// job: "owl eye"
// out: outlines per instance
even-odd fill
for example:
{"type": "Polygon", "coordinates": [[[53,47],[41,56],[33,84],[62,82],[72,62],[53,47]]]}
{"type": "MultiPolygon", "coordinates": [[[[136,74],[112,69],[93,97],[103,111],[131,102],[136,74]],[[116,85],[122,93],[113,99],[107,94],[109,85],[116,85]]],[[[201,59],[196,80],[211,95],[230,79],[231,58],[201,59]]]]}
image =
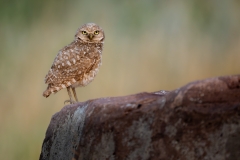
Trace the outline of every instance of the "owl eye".
{"type": "Polygon", "coordinates": [[[99,31],[95,31],[94,34],[97,35],[99,34],[99,31]]]}
{"type": "Polygon", "coordinates": [[[86,31],[82,31],[82,34],[85,35],[88,33],[86,31]]]}

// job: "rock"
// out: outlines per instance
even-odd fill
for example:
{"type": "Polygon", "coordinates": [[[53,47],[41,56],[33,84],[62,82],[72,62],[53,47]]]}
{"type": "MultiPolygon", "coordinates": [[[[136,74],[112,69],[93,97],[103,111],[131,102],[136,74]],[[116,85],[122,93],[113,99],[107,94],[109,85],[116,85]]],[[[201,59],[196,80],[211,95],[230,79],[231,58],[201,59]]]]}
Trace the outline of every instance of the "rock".
{"type": "Polygon", "coordinates": [[[164,91],[160,91],[152,93],[143,93],[122,97],[113,97],[97,99],[66,106],[59,112],[53,115],[44,140],[40,157],[40,160],[68,160],[121,159],[139,159],[143,160],[147,159],[166,160],[234,160],[239,159],[240,155],[240,75],[220,77],[193,82],[171,92],[164,91]]]}

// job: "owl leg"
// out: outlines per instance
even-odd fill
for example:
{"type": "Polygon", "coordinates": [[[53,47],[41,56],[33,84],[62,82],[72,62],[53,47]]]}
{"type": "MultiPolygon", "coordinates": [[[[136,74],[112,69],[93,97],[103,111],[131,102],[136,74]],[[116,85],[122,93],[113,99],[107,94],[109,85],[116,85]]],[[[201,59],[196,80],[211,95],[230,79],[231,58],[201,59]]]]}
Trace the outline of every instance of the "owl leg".
{"type": "Polygon", "coordinates": [[[75,88],[72,87],[72,89],[76,102],[78,102],[77,94],[76,93],[75,88]]]}
{"type": "Polygon", "coordinates": [[[70,102],[68,103],[72,104],[76,102],[72,100],[72,95],[70,89],[70,87],[67,87],[68,94],[70,99],[69,100],[65,100],[64,103],[64,104],[70,102]]]}

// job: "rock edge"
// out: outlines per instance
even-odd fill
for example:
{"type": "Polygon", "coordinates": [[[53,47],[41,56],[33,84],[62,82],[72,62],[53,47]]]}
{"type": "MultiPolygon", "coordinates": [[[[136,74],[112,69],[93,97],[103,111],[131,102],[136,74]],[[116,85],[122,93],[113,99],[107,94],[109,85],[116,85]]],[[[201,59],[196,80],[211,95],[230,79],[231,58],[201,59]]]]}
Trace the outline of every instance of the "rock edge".
{"type": "Polygon", "coordinates": [[[240,158],[240,75],[213,78],[194,82],[172,91],[161,91],[150,93],[141,93],[129,96],[101,98],[66,106],[59,112],[53,115],[47,130],[45,138],[43,142],[40,160],[65,160],[70,159],[74,160],[91,159],[131,159],[190,160],[206,159],[207,160],[234,160],[240,158]]]}

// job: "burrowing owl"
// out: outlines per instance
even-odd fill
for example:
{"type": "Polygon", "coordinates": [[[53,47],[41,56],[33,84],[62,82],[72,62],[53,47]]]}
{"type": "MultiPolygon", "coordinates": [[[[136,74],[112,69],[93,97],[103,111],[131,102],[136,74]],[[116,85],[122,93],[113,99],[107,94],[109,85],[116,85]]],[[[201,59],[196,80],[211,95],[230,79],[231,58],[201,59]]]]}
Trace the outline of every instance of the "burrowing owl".
{"type": "Polygon", "coordinates": [[[42,93],[44,97],[48,97],[51,93],[55,93],[64,88],[67,88],[68,94],[70,99],[65,101],[66,102],[74,103],[70,89],[71,88],[74,95],[76,101],[78,101],[76,93],[75,88],[79,86],[85,86],[91,82],[94,78],[98,72],[99,68],[101,64],[102,54],[103,45],[105,36],[103,30],[97,25],[93,23],[87,23],[82,26],[78,29],[73,42],[65,47],[59,51],[48,73],[45,78],[45,83],[49,85],[46,90],[42,93]]]}

